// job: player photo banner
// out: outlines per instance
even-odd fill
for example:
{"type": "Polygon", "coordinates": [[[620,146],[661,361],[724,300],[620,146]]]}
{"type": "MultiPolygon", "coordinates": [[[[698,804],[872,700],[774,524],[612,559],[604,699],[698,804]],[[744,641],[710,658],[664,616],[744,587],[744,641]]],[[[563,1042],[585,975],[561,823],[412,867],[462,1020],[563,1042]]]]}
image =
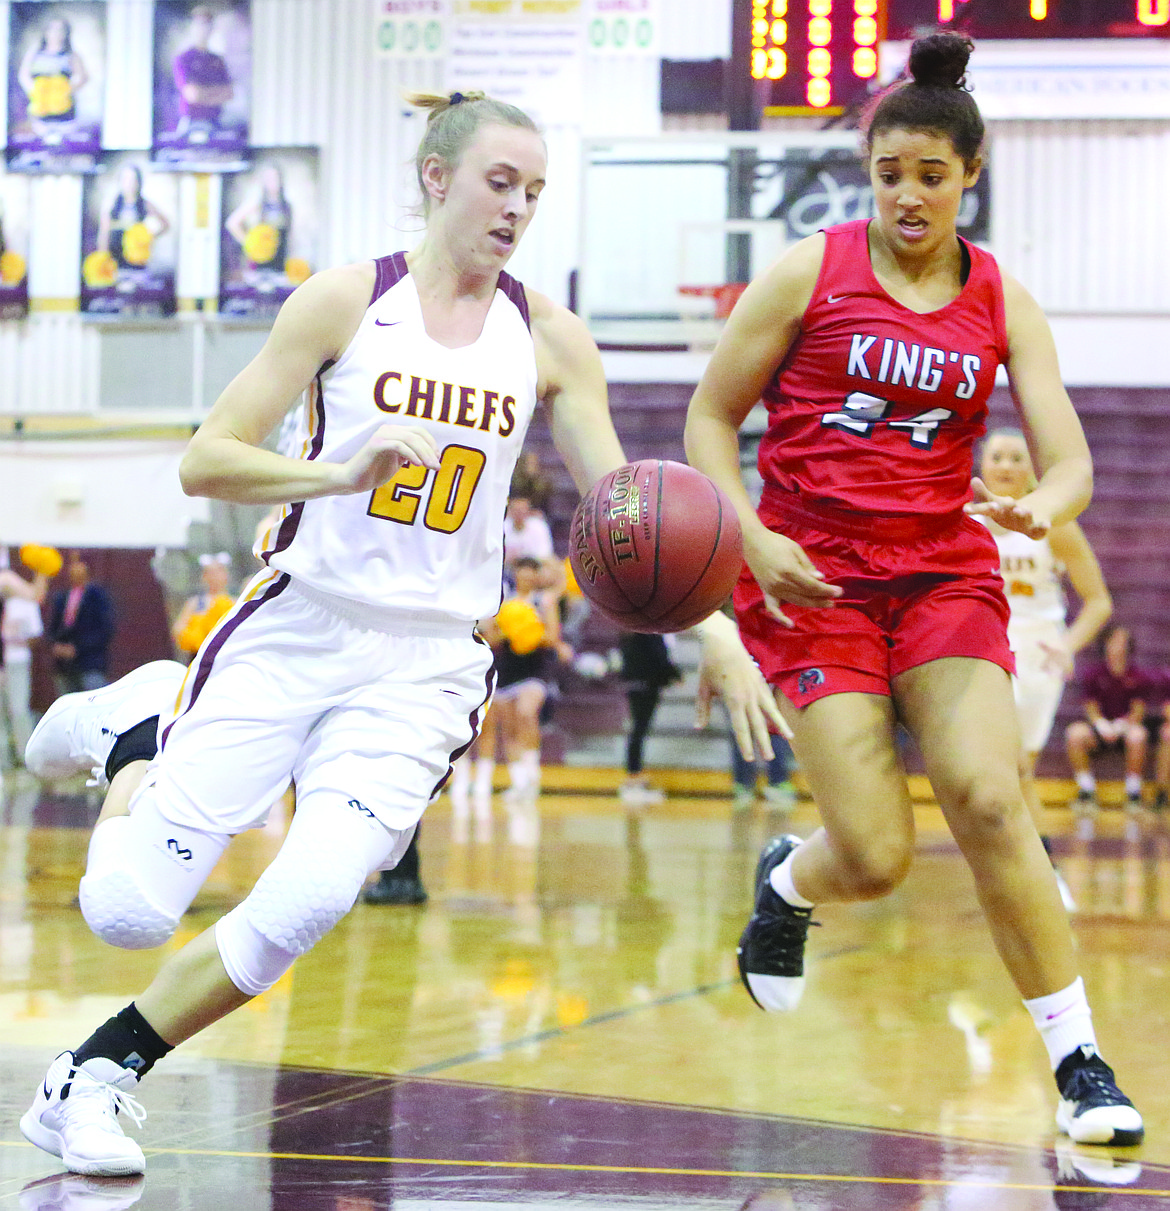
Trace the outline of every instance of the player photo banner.
{"type": "Polygon", "coordinates": [[[251,22],[249,0],[211,0],[207,4],[190,0],[157,0],[154,21],[154,99],[152,157],[157,166],[177,171],[233,171],[247,166],[252,84],[251,22]]]}
{"type": "Polygon", "coordinates": [[[0,321],[25,318],[28,313],[28,274],[29,214],[30,188],[28,178],[0,173],[0,321]]]}
{"type": "Polygon", "coordinates": [[[316,148],[252,149],[253,165],[248,171],[224,177],[219,311],[226,316],[272,318],[288,295],[319,267],[319,242],[322,229],[318,199],[318,152],[316,148]]]}
{"type": "Polygon", "coordinates": [[[7,160],[9,171],[60,173],[93,171],[101,151],[106,65],[106,3],[102,0],[15,0],[10,4],[9,35],[7,160]]]}
{"type": "Polygon", "coordinates": [[[83,213],[80,311],[93,316],[120,317],[157,317],[172,315],[176,308],[175,277],[178,247],[174,226],[178,208],[178,178],[170,172],[154,170],[144,152],[114,152],[103,155],[101,172],[86,179],[83,194],[83,213]]]}

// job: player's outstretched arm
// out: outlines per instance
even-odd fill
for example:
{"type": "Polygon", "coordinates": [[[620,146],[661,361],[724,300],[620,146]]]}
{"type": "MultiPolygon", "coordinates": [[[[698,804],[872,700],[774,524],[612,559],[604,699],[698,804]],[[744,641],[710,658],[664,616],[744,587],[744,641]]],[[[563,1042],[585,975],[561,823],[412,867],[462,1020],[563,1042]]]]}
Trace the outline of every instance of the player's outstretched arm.
{"type": "Polygon", "coordinates": [[[1070,659],[1069,671],[1071,672],[1071,658],[1095,640],[1112,614],[1113,602],[1094,551],[1079,524],[1074,521],[1055,528],[1050,535],[1049,542],[1055,556],[1064,565],[1070,582],[1080,601],[1080,607],[1065,637],[1070,659]]]}
{"type": "Polygon", "coordinates": [[[228,386],[190,442],[179,469],[185,493],[241,503],[276,504],[371,490],[390,479],[405,461],[435,467],[439,464],[433,439],[421,428],[384,425],[348,463],[291,459],[259,447],[324,366],[338,358],[353,338],[369,303],[374,277],[373,262],[327,270],[314,276],[296,290],[283,305],[261,352],[228,386]]]}

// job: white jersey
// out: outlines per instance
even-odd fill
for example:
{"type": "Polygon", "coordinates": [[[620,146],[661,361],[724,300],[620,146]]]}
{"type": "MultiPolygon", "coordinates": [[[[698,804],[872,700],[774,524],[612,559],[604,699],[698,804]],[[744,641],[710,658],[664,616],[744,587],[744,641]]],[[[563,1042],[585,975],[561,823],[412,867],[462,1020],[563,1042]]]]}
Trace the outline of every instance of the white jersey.
{"type": "Polygon", "coordinates": [[[301,457],[341,463],[354,455],[382,424],[421,426],[433,435],[440,453],[439,470],[405,466],[391,481],[369,494],[325,497],[289,505],[257,544],[256,556],[311,589],[377,611],[470,622],[494,613],[500,605],[504,549],[503,524],[510,480],[535,407],[537,368],[523,285],[503,272],[479,338],[471,345],[451,350],[432,340],[425,331],[420,300],[403,253],[379,259],[372,300],[351,343],[336,362],[323,367],[310,388],[301,422],[301,457]]]}
{"type": "Polygon", "coordinates": [[[1011,612],[1011,624],[1022,625],[1037,623],[1063,623],[1066,615],[1066,605],[1062,582],[1064,567],[1055,556],[1047,539],[1035,540],[1015,531],[1008,530],[992,522],[987,522],[996,542],[1000,557],[1000,571],[1011,612]]]}

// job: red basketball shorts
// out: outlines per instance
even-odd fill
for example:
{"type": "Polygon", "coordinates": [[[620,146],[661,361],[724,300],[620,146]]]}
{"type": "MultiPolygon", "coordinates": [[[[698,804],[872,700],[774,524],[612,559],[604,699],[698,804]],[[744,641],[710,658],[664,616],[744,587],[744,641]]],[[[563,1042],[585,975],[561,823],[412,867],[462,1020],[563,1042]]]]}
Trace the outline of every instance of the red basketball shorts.
{"type": "Polygon", "coordinates": [[[1004,595],[996,546],[987,528],[967,516],[939,532],[902,542],[875,542],[813,527],[806,519],[785,518],[764,518],[766,524],[799,544],[827,581],[845,590],[830,608],[804,608],[782,603],[783,611],[796,625],[787,629],[767,611],[759,586],[746,566],[735,590],[734,604],[743,641],[770,685],[777,686],[796,707],[804,707],[827,695],[849,692],[889,695],[892,680],[907,670],[946,656],[986,659],[1014,674],[1015,664],[1007,639],[1008,604],[1004,595]]]}

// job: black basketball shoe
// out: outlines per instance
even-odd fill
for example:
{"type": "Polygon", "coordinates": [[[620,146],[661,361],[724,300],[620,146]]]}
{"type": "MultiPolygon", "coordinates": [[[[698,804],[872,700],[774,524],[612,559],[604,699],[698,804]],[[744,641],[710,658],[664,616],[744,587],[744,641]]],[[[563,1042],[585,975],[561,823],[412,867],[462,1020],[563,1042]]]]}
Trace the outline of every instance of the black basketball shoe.
{"type": "Polygon", "coordinates": [[[819,923],[811,921],[811,909],[792,907],[772,889],[769,876],[802,841],[792,834],[770,840],[762,851],[756,870],[754,911],[741,937],[737,952],[740,974],[745,987],[757,1005],[766,1011],[781,1012],[795,1009],[804,989],[804,950],[809,926],[819,923]]]}
{"type": "Polygon", "coordinates": [[[1140,1144],[1144,1137],[1144,1122],[1133,1104],[1118,1088],[1113,1071],[1090,1046],[1083,1045],[1062,1060],[1055,1075],[1061,1098],[1056,1114],[1057,1127],[1077,1143],[1127,1146],[1140,1144]]]}

